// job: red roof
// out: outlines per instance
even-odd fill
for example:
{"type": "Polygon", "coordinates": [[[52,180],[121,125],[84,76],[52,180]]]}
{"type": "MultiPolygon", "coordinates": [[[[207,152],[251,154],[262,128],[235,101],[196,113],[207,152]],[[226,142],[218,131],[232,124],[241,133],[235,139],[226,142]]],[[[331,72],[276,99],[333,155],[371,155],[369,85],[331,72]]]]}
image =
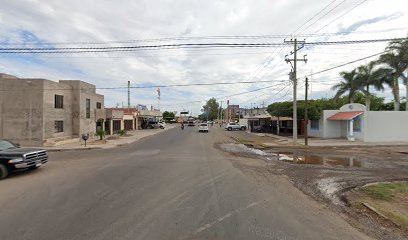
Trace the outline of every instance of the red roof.
{"type": "Polygon", "coordinates": [[[333,115],[326,119],[329,120],[350,120],[364,113],[362,112],[364,111],[352,111],[348,112],[340,112],[333,115]]]}

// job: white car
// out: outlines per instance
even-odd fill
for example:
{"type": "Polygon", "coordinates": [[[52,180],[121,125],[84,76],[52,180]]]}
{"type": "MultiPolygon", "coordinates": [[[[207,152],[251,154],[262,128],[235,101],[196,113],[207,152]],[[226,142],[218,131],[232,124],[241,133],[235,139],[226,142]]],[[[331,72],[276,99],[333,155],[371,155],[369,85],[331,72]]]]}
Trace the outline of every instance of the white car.
{"type": "Polygon", "coordinates": [[[166,127],[166,123],[164,122],[160,122],[159,123],[158,122],[159,128],[164,129],[166,127]]]}
{"type": "Polygon", "coordinates": [[[152,128],[157,128],[164,129],[166,127],[166,123],[164,122],[159,122],[151,124],[152,128]]]}
{"type": "Polygon", "coordinates": [[[231,122],[227,124],[225,128],[225,129],[229,131],[236,130],[246,130],[246,126],[242,126],[237,123],[231,122]]]}
{"type": "Polygon", "coordinates": [[[198,131],[201,132],[209,132],[208,124],[206,123],[201,123],[199,126],[199,127],[198,131]]]}

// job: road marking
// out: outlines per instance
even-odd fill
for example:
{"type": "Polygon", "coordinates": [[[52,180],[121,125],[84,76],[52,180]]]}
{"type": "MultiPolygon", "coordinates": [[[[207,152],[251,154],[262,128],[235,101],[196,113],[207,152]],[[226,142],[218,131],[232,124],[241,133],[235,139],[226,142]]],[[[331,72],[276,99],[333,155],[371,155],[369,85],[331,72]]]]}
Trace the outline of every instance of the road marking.
{"type": "Polygon", "coordinates": [[[221,222],[226,219],[232,216],[234,215],[232,214],[236,214],[243,211],[255,206],[259,204],[259,202],[253,202],[243,208],[241,208],[237,210],[232,211],[218,218],[214,221],[210,223],[208,223],[202,226],[195,231],[195,234],[197,234],[210,228],[214,225],[221,222]]]}

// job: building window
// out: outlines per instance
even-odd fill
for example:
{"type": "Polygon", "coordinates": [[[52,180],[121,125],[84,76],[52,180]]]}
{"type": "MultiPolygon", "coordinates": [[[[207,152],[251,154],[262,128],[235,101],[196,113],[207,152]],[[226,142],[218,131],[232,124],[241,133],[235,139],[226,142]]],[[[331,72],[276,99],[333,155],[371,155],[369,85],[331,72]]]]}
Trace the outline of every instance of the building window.
{"type": "Polygon", "coordinates": [[[60,120],[56,121],[55,122],[55,133],[59,133],[64,131],[63,128],[63,121],[58,121],[60,120]]]}
{"type": "Polygon", "coordinates": [[[356,132],[361,132],[361,116],[358,116],[354,118],[353,121],[353,131],[356,132]]]}
{"type": "Polygon", "coordinates": [[[54,107],[60,109],[64,108],[63,107],[63,96],[61,95],[55,95],[55,100],[54,107]]]}
{"type": "Polygon", "coordinates": [[[90,105],[90,99],[86,99],[86,118],[88,118],[89,120],[90,116],[90,107],[91,103],[90,105]]]}
{"type": "Polygon", "coordinates": [[[319,120],[311,120],[310,123],[310,129],[315,130],[319,130],[319,120]]]}
{"type": "Polygon", "coordinates": [[[101,103],[100,102],[96,102],[96,107],[97,109],[101,109],[101,103]]]}

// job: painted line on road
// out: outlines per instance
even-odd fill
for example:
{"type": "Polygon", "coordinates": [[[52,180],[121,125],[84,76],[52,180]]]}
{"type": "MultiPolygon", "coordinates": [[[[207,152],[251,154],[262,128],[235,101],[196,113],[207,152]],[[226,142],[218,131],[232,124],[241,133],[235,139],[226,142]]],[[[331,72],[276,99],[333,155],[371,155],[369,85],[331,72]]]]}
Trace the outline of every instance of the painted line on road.
{"type": "Polygon", "coordinates": [[[253,207],[259,204],[259,202],[252,202],[245,207],[237,210],[232,211],[218,218],[214,221],[210,223],[208,223],[202,226],[195,231],[194,234],[198,234],[201,232],[206,230],[210,228],[216,224],[221,222],[226,219],[238,213],[253,207]]]}

